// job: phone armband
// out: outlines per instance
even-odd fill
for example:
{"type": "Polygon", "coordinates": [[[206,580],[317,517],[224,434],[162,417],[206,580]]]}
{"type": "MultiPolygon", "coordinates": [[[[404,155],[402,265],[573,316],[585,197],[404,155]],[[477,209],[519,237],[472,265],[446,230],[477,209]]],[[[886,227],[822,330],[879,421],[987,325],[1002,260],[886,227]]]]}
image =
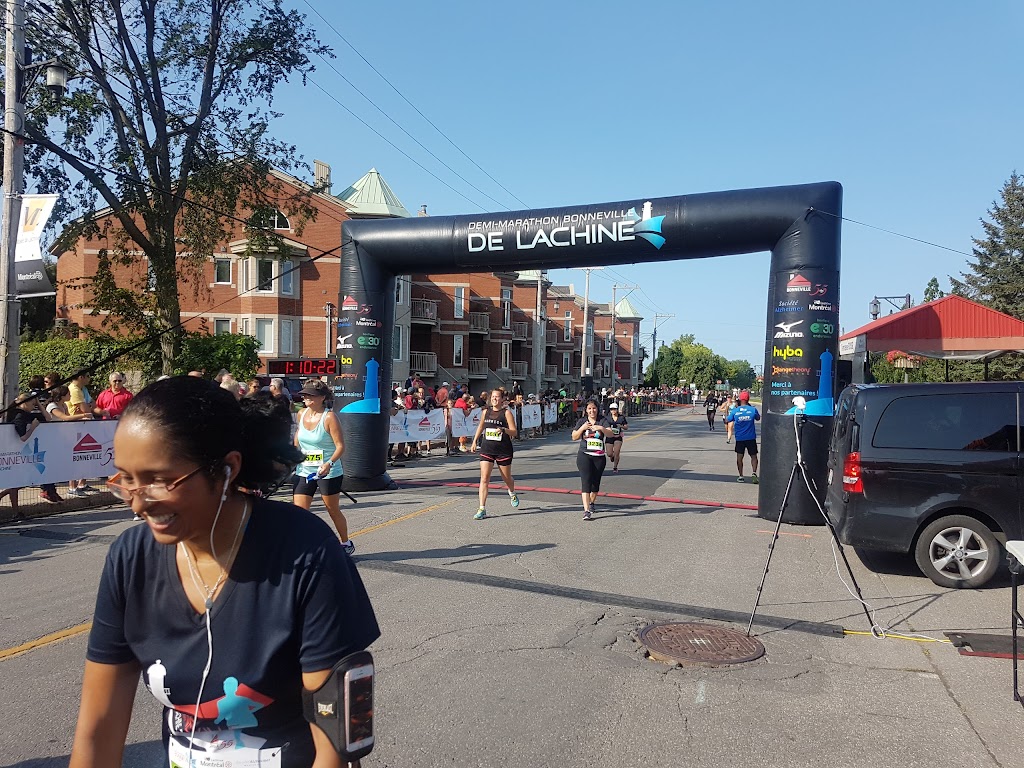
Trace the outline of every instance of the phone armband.
{"type": "Polygon", "coordinates": [[[373,688],[374,668],[373,657],[369,651],[360,651],[347,656],[335,665],[326,681],[316,690],[310,691],[303,688],[302,695],[304,717],[308,722],[317,726],[327,735],[338,754],[345,761],[350,762],[360,759],[371,752],[374,744],[373,725],[373,688]]]}

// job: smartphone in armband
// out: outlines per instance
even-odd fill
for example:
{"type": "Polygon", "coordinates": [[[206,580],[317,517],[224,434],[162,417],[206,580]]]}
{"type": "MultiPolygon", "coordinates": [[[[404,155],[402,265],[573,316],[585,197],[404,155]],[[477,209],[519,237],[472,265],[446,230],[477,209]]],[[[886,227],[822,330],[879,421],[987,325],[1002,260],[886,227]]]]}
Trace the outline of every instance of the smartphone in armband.
{"type": "Polygon", "coordinates": [[[374,701],[374,664],[372,656],[368,651],[359,651],[348,656],[334,666],[328,679],[315,691],[303,690],[303,707],[306,720],[322,729],[343,761],[352,762],[368,754],[374,747],[373,705],[374,701]]]}
{"type": "Polygon", "coordinates": [[[374,743],[373,720],[374,670],[373,663],[359,665],[346,671],[344,680],[345,700],[344,704],[345,720],[345,750],[349,755],[372,749],[374,743]]]}

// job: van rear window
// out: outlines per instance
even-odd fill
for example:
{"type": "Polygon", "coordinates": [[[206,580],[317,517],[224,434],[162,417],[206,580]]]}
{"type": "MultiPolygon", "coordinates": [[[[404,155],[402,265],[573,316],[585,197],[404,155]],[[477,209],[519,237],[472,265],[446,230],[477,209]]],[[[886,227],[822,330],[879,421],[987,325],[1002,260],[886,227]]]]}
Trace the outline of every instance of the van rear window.
{"type": "Polygon", "coordinates": [[[871,445],[881,448],[930,449],[935,450],[971,450],[1009,452],[1018,450],[1018,435],[1016,397],[1013,393],[985,393],[955,394],[951,393],[897,398],[888,405],[880,418],[871,445]]]}

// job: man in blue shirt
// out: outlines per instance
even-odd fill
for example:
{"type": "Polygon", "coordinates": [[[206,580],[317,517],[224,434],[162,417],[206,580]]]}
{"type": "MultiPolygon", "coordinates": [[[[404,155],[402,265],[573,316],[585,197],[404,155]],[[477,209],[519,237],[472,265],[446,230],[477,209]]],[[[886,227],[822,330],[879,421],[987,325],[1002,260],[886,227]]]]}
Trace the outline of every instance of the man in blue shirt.
{"type": "Polygon", "coordinates": [[[757,473],[758,465],[758,452],[756,440],[756,429],[755,422],[760,421],[760,415],[757,409],[749,404],[749,392],[744,391],[739,394],[739,406],[733,409],[726,417],[726,421],[734,424],[735,450],[737,460],[738,482],[744,482],[744,452],[750,453],[752,473],[751,479],[756,485],[759,481],[757,473]]]}

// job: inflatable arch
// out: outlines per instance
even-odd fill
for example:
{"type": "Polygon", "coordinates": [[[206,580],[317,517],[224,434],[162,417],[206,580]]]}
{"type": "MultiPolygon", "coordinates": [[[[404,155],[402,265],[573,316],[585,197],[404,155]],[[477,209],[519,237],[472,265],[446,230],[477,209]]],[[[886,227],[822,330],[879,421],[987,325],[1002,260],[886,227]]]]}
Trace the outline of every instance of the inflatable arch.
{"type": "MultiPolygon", "coordinates": [[[[764,251],[771,252],[764,366],[764,394],[761,429],[759,516],[777,520],[795,458],[796,440],[793,424],[793,397],[800,395],[808,400],[806,412],[816,426],[803,430],[803,454],[811,478],[823,492],[833,409],[833,370],[838,334],[841,201],[843,188],[836,181],[813,184],[742,190],[571,207],[477,215],[379,220],[349,220],[342,225],[340,323],[376,340],[344,352],[336,385],[336,404],[346,437],[345,486],[353,490],[377,490],[395,487],[386,470],[396,274],[566,268],[701,258],[764,251]]],[[[808,524],[824,522],[803,483],[794,482],[785,514],[785,521],[808,524]]],[[[676,311],[685,318],[685,306],[676,311]]]]}

